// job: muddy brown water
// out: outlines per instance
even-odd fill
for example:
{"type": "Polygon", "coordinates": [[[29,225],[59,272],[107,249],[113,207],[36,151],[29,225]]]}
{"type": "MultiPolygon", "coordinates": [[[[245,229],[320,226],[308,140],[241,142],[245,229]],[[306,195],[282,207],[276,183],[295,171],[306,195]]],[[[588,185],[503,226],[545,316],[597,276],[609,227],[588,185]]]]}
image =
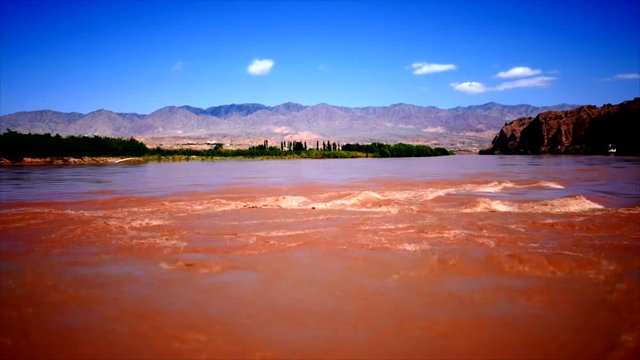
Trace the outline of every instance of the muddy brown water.
{"type": "Polygon", "coordinates": [[[101,166],[16,168],[0,168],[0,357],[5,358],[560,358],[636,358],[640,348],[640,160],[632,158],[452,156],[447,158],[204,162],[101,166]]]}

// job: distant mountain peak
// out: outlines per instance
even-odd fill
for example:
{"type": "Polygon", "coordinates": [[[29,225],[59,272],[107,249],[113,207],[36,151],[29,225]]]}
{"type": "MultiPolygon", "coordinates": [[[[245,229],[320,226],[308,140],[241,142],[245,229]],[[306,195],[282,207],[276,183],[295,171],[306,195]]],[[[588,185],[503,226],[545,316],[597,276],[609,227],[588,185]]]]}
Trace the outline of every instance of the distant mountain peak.
{"type": "Polygon", "coordinates": [[[291,102],[287,102],[271,107],[270,110],[281,113],[285,113],[298,112],[303,110],[307,107],[305,106],[297,103],[291,102]]]}
{"type": "Polygon", "coordinates": [[[195,107],[188,105],[181,105],[183,106],[179,106],[179,108],[184,109],[193,113],[199,114],[204,113],[205,110],[201,108],[195,107]]]}
{"type": "Polygon", "coordinates": [[[210,107],[204,110],[206,114],[221,118],[227,118],[233,116],[247,116],[256,112],[265,109],[269,109],[266,105],[254,103],[245,103],[243,104],[232,104],[216,106],[210,107]]]}
{"type": "Polygon", "coordinates": [[[275,106],[252,103],[229,104],[209,107],[205,109],[188,105],[163,107],[147,115],[128,113],[115,113],[106,109],[100,109],[85,115],[78,113],[62,113],[49,110],[15,113],[0,117],[0,131],[10,129],[22,132],[74,135],[136,136],[145,138],[164,137],[186,137],[191,136],[206,137],[207,141],[215,141],[252,143],[257,140],[283,140],[285,135],[292,139],[303,134],[306,139],[317,135],[318,139],[333,139],[342,141],[363,142],[372,141],[441,144],[449,139],[456,145],[460,137],[472,136],[476,144],[487,137],[485,147],[491,139],[483,133],[497,130],[506,122],[520,117],[533,116],[542,111],[569,109],[572,105],[564,105],[553,107],[537,107],[529,105],[502,105],[494,102],[478,105],[447,109],[403,103],[397,103],[389,106],[345,107],[323,103],[307,106],[292,102],[286,102],[275,106]]]}

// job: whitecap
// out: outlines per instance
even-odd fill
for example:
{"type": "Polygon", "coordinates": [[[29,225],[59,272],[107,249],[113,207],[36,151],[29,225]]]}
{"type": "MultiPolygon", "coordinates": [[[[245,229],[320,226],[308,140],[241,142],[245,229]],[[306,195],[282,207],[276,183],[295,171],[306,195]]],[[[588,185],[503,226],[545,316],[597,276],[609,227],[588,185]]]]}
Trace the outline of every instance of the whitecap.
{"type": "Polygon", "coordinates": [[[476,199],[473,205],[463,208],[461,212],[499,212],[518,211],[517,206],[513,204],[507,202],[482,198],[483,199],[476,199]]]}

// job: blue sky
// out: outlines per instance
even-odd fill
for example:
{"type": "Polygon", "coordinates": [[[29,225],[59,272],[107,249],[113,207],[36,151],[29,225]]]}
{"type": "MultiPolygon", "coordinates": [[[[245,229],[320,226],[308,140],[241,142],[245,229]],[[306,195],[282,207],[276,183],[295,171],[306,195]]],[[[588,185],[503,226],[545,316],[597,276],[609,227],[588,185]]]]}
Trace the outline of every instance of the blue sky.
{"type": "Polygon", "coordinates": [[[382,106],[401,102],[446,108],[486,103],[551,105],[560,103],[591,104],[615,103],[640,96],[640,1],[524,1],[357,1],[287,2],[157,1],[64,1],[44,0],[33,2],[0,0],[0,114],[43,109],[88,112],[103,108],[121,112],[147,113],[168,105],[214,106],[223,104],[253,102],[274,105],[289,101],[308,105],[323,103],[346,106],[382,106]]]}

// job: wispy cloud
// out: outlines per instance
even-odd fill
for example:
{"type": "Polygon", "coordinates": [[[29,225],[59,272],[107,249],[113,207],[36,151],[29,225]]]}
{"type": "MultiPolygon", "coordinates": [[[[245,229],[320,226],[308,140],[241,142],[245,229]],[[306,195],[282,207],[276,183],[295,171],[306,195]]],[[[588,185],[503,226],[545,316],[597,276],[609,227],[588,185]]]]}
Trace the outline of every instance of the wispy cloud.
{"type": "Polygon", "coordinates": [[[317,68],[318,68],[319,71],[327,73],[329,70],[328,66],[324,64],[319,64],[317,68]]]}
{"type": "Polygon", "coordinates": [[[544,87],[548,86],[557,78],[548,76],[540,76],[532,78],[522,79],[513,81],[503,82],[492,89],[496,91],[500,91],[518,88],[544,87]]]}
{"type": "Polygon", "coordinates": [[[272,59],[254,59],[251,64],[247,68],[247,73],[254,76],[261,76],[268,75],[275,63],[272,59]]]}
{"type": "Polygon", "coordinates": [[[521,79],[513,81],[504,82],[492,87],[487,86],[479,82],[450,83],[454,90],[465,93],[472,94],[482,93],[490,91],[502,91],[519,88],[547,87],[556,79],[555,77],[545,76],[532,77],[534,78],[521,79]]]}
{"type": "Polygon", "coordinates": [[[417,62],[410,65],[413,69],[413,75],[423,75],[433,73],[455,70],[457,66],[453,64],[435,64],[424,62],[417,62]]]}
{"type": "Polygon", "coordinates": [[[611,82],[616,81],[635,80],[639,80],[640,78],[640,74],[638,73],[621,73],[610,77],[599,78],[595,80],[598,81],[611,82]]]}
{"type": "Polygon", "coordinates": [[[625,73],[623,74],[618,74],[614,76],[613,77],[614,80],[631,80],[640,79],[640,74],[638,73],[625,73]]]}
{"type": "Polygon", "coordinates": [[[519,67],[514,67],[506,71],[502,71],[494,75],[499,78],[505,79],[525,77],[533,76],[542,74],[542,71],[538,69],[532,69],[528,67],[518,66],[519,67]]]}
{"type": "Polygon", "coordinates": [[[454,89],[455,90],[460,92],[472,94],[481,93],[485,92],[489,90],[485,85],[479,82],[465,82],[461,83],[452,83],[450,84],[454,89]]]}
{"type": "Polygon", "coordinates": [[[179,72],[183,71],[184,67],[184,63],[182,61],[178,60],[171,68],[170,71],[175,72],[179,72]]]}

